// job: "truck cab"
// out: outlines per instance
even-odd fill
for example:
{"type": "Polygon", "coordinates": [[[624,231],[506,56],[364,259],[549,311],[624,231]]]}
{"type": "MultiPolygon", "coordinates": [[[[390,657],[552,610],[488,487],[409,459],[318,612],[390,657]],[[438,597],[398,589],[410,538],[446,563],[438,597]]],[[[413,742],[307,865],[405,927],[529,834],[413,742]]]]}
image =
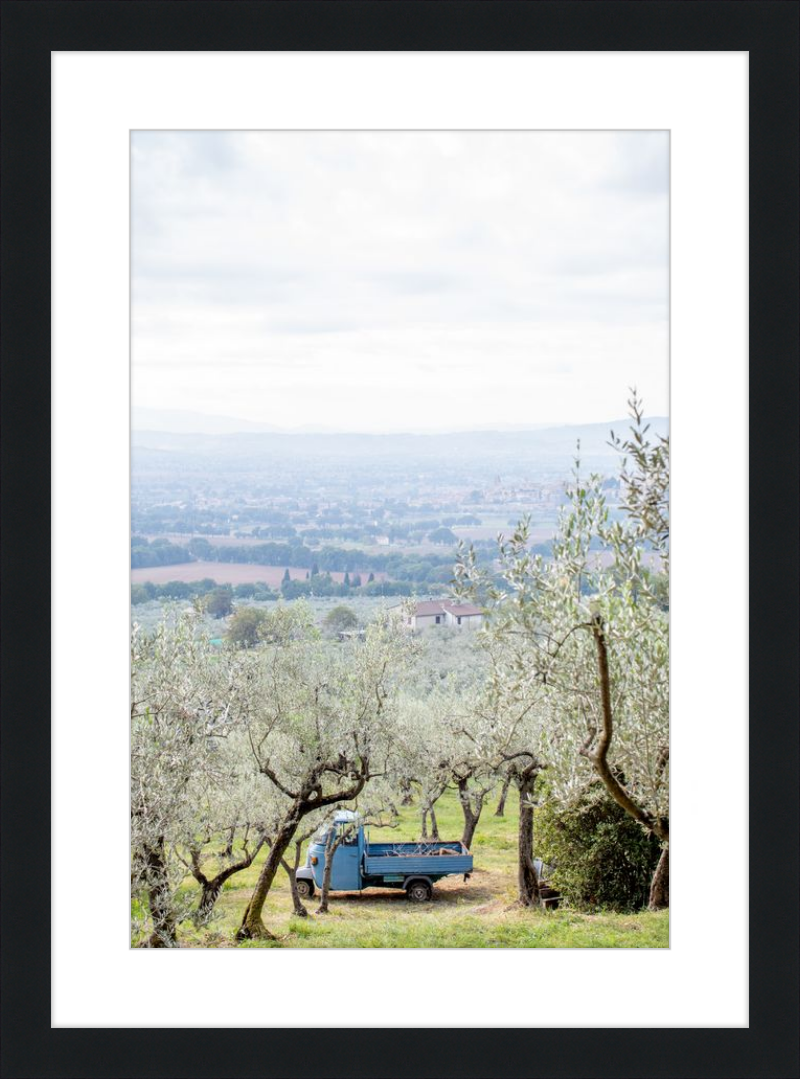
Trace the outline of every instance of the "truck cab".
{"type": "Polygon", "coordinates": [[[301,879],[312,880],[318,889],[322,888],[327,845],[331,828],[335,829],[334,842],[339,841],[333,856],[330,885],[331,891],[356,891],[362,888],[361,865],[365,841],[364,829],[357,814],[350,811],[339,811],[332,822],[328,822],[320,827],[312,838],[308,850],[306,866],[298,870],[297,877],[298,889],[303,893],[300,884],[301,879]]]}

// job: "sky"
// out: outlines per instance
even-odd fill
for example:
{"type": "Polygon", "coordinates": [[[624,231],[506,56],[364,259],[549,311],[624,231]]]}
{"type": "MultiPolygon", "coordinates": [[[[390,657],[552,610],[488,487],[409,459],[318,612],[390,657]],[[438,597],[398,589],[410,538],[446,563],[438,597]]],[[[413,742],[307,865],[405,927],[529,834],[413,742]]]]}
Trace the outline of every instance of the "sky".
{"type": "Polygon", "coordinates": [[[649,415],[668,414],[669,222],[669,142],[667,132],[224,132],[133,132],[132,137],[132,405],[230,416],[280,429],[383,432],[488,429],[607,421],[625,415],[629,387],[637,386],[649,415]]]}

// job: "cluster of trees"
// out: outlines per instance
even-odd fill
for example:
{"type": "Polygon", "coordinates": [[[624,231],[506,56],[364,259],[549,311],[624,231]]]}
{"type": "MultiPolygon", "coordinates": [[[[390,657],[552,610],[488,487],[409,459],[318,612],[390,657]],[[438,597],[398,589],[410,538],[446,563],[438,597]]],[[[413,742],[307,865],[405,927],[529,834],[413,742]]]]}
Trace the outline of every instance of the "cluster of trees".
{"type": "Polygon", "coordinates": [[[179,581],[169,581],[159,585],[152,582],[136,583],[131,585],[131,602],[134,606],[154,600],[199,601],[204,602],[211,592],[223,591],[230,594],[232,600],[243,600],[250,599],[258,601],[278,600],[281,594],[273,590],[264,582],[241,584],[230,586],[220,586],[213,579],[205,578],[198,581],[187,582],[179,581]]]}
{"type": "MultiPolygon", "coordinates": [[[[452,577],[453,553],[412,554],[390,551],[368,554],[358,549],[328,546],[317,549],[298,543],[267,543],[244,546],[230,545],[212,545],[201,539],[195,538],[187,545],[193,557],[222,562],[237,562],[267,565],[279,565],[309,570],[315,565],[320,572],[341,572],[367,574],[371,572],[382,572],[399,581],[433,581],[447,583],[452,577]]],[[[451,532],[449,542],[452,550],[458,541],[451,532]]]]}
{"type": "Polygon", "coordinates": [[[668,624],[663,600],[641,562],[644,549],[656,549],[668,574],[669,445],[665,439],[650,443],[634,397],[632,435],[617,443],[625,458],[622,474],[628,516],[612,521],[601,480],[575,473],[550,560],[529,551],[526,521],[499,548],[499,573],[489,577],[473,551],[463,549],[455,571],[462,596],[482,595],[488,617],[478,639],[484,660],[467,676],[420,682],[412,676],[418,644],[398,620],[383,614],[359,635],[338,631],[351,622],[341,609],[323,637],[303,603],[257,611],[255,621],[243,607],[230,620],[250,618],[251,647],[214,650],[199,636],[190,614],[146,637],[134,630],[132,652],[132,880],[137,937],[153,946],[174,945],[181,918],[209,919],[224,881],[267,851],[238,929],[239,939],[270,936],[263,919],[265,902],[280,870],[288,873],[296,912],[304,912],[293,879],[303,840],[343,804],[369,814],[415,800],[423,835],[437,836],[436,805],[446,789],[456,791],[463,816],[463,842],[470,847],[493,792],[504,802],[512,790],[518,807],[517,894],[523,907],[542,903],[534,861],[534,811],[539,798],[572,829],[626,822],[654,858],[647,900],[653,909],[668,905],[669,845],[668,624]],[[190,875],[199,886],[190,904],[183,882],[190,875]],[[609,557],[596,558],[598,539],[609,557]]]}
{"type": "Polygon", "coordinates": [[[145,537],[133,535],[131,541],[131,568],[151,567],[184,563],[193,559],[188,547],[179,546],[164,538],[156,538],[150,541],[145,537]]]}
{"type": "Polygon", "coordinates": [[[230,614],[234,600],[252,600],[260,603],[282,599],[289,600],[311,597],[341,597],[356,596],[407,597],[414,594],[414,586],[411,582],[395,581],[376,581],[371,573],[364,584],[361,575],[355,575],[350,583],[338,583],[325,573],[315,577],[303,580],[283,579],[279,590],[272,589],[265,582],[258,582],[231,586],[219,585],[212,579],[207,578],[193,582],[169,581],[159,585],[152,582],[137,583],[131,584],[131,604],[135,606],[155,600],[200,602],[207,607],[207,598],[211,592],[224,593],[230,597],[231,606],[223,610],[207,608],[214,617],[223,617],[230,614]]]}
{"type": "Polygon", "coordinates": [[[209,918],[224,880],[247,866],[266,843],[269,850],[240,926],[240,938],[268,935],[262,920],[263,904],[292,844],[321,823],[335,806],[374,797],[388,776],[394,751],[399,675],[413,644],[395,620],[383,619],[369,626],[362,641],[325,646],[306,608],[298,604],[275,609],[263,618],[260,649],[215,653],[196,632],[188,615],[145,638],[134,630],[132,650],[132,882],[135,913],[151,947],[176,944],[178,924],[189,914],[200,922],[209,918]],[[220,836],[234,856],[221,872],[205,872],[219,854],[220,836]],[[201,886],[199,901],[189,909],[182,883],[191,874],[201,886]]]}
{"type": "MultiPolygon", "coordinates": [[[[274,618],[271,613],[262,608],[245,607],[236,609],[229,621],[226,633],[226,640],[234,648],[255,648],[265,642],[269,642],[274,634],[273,626],[274,618]]],[[[338,605],[331,610],[322,621],[321,629],[325,637],[337,637],[341,634],[358,630],[360,623],[355,611],[344,605],[338,605]]]]}

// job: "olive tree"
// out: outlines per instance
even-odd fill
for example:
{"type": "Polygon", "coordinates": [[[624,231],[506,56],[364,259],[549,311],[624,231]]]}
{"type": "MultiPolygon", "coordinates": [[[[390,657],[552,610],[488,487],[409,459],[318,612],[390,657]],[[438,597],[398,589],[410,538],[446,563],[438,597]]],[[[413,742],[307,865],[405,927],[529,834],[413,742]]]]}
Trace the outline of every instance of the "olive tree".
{"type": "Polygon", "coordinates": [[[402,761],[407,776],[419,787],[422,824],[422,837],[427,839],[427,820],[430,816],[433,839],[439,838],[434,806],[446,789],[453,788],[457,793],[464,821],[461,840],[467,848],[471,847],[486,798],[495,785],[495,771],[489,760],[486,744],[492,735],[483,722],[475,689],[458,689],[450,683],[434,688],[423,698],[407,696],[403,699],[402,736],[404,750],[402,761]]]}
{"type": "Polygon", "coordinates": [[[232,726],[232,712],[237,692],[237,680],[225,658],[213,655],[207,640],[197,632],[196,618],[189,614],[174,622],[163,622],[151,636],[134,626],[131,641],[131,834],[133,898],[148,915],[151,931],[147,944],[153,947],[167,947],[177,943],[177,924],[186,911],[179,889],[187,869],[176,856],[175,846],[201,823],[203,798],[217,766],[215,748],[228,737],[232,726]]]}
{"type": "Polygon", "coordinates": [[[577,465],[550,559],[529,552],[527,521],[522,521],[510,539],[499,541],[499,581],[487,582],[471,552],[462,551],[456,573],[464,591],[483,589],[489,613],[485,634],[500,657],[502,677],[495,680],[516,710],[528,699],[541,715],[534,755],[548,766],[551,792],[565,801],[578,796],[593,775],[600,779],[610,797],[662,843],[662,856],[651,885],[650,906],[668,906],[668,848],[669,832],[668,621],[645,564],[647,550],[660,554],[666,570],[668,539],[667,509],[669,448],[666,439],[652,447],[643,431],[638,403],[631,438],[620,445],[636,447],[633,471],[622,469],[622,488],[630,510],[626,520],[611,522],[602,479],[596,475],[582,481],[577,465]]]}
{"type": "Polygon", "coordinates": [[[394,770],[391,780],[395,790],[399,791],[404,804],[410,801],[410,793],[413,788],[417,791],[421,821],[421,838],[439,840],[439,834],[435,806],[451,782],[451,740],[449,727],[442,721],[441,690],[432,690],[424,697],[406,692],[400,698],[397,737],[398,751],[393,758],[394,770]]]}
{"type": "Polygon", "coordinates": [[[528,906],[539,902],[538,883],[533,864],[533,797],[535,782],[542,768],[539,755],[539,695],[531,697],[520,682],[510,678],[503,665],[508,659],[507,651],[491,646],[489,637],[484,645],[488,658],[482,666],[490,675],[468,691],[451,685],[433,690],[426,698],[403,701],[403,761],[419,787],[424,829],[426,811],[431,817],[434,838],[438,838],[433,805],[447,787],[456,789],[464,821],[461,841],[470,849],[489,793],[502,781],[513,782],[519,793],[518,867],[519,901],[528,906]]]}
{"type": "Polygon", "coordinates": [[[195,811],[183,821],[183,833],[176,842],[174,852],[200,887],[200,897],[193,917],[198,924],[205,924],[211,919],[216,902],[226,882],[251,866],[276,829],[282,806],[280,793],[276,790],[268,798],[253,763],[243,730],[234,729],[226,739],[215,741],[209,766],[195,776],[193,784],[197,791],[194,797],[195,811]]]}
{"type": "Polygon", "coordinates": [[[287,850],[305,817],[314,811],[355,800],[372,778],[386,772],[394,747],[397,677],[409,654],[410,640],[395,618],[384,617],[368,626],[364,639],[335,644],[321,641],[309,615],[301,625],[297,620],[287,634],[284,626],[265,623],[267,643],[254,653],[243,653],[247,662],[236,713],[246,728],[253,759],[263,782],[283,795],[283,807],[267,856],[242,919],[239,939],[271,937],[262,920],[263,905],[287,850]]]}

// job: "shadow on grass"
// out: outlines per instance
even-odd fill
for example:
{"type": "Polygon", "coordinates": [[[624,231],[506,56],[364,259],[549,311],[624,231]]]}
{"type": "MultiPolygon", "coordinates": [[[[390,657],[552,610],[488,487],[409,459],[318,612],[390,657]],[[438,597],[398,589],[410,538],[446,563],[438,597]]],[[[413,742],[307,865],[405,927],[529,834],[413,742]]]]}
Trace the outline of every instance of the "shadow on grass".
{"type": "MultiPolygon", "coordinates": [[[[393,904],[402,904],[405,909],[429,909],[436,906],[455,906],[462,902],[479,903],[498,898],[496,893],[486,886],[466,884],[462,886],[445,888],[434,886],[432,901],[418,903],[409,901],[403,889],[368,890],[361,892],[331,892],[330,897],[331,904],[346,904],[354,909],[373,906],[377,909],[393,904]]],[[[306,901],[307,905],[312,905],[319,899],[317,894],[310,900],[306,901]]]]}

